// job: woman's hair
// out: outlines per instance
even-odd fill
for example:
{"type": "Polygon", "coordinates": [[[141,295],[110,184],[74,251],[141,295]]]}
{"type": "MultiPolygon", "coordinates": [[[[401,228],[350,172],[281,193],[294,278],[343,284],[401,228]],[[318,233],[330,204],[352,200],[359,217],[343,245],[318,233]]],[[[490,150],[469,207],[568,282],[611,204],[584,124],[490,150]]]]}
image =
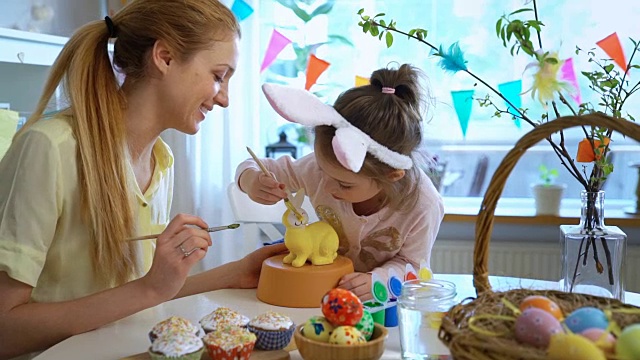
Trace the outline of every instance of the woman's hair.
{"type": "MultiPolygon", "coordinates": [[[[419,69],[404,63],[397,69],[384,68],[374,71],[371,76],[369,85],[352,88],[342,93],[335,102],[334,107],[345,119],[368,135],[377,142],[398,153],[411,156],[414,161],[414,166],[407,170],[403,178],[395,182],[390,181],[387,176],[394,169],[367,153],[360,174],[371,177],[382,189],[386,195],[385,205],[402,212],[411,210],[417,203],[419,190],[418,186],[420,174],[413,153],[422,142],[422,114],[426,96],[420,86],[420,77],[424,75],[419,69]],[[393,94],[381,92],[383,87],[396,89],[393,94]]],[[[331,142],[335,134],[335,128],[331,126],[317,126],[315,130],[316,149],[323,158],[335,165],[339,165],[332,148],[331,142]]]]}
{"type": "Polygon", "coordinates": [[[150,54],[155,42],[161,38],[184,62],[199,51],[210,47],[213,42],[240,35],[239,25],[233,13],[217,0],[134,0],[110,19],[88,23],[77,30],[64,47],[53,65],[42,95],[33,114],[16,137],[20,135],[42,117],[57,88],[62,83],[69,106],[60,113],[69,118],[77,144],[77,156],[82,212],[94,244],[92,256],[94,271],[98,279],[111,286],[127,282],[138,272],[135,247],[125,240],[135,232],[136,218],[133,192],[130,188],[132,180],[127,174],[127,160],[129,156],[123,114],[127,104],[111,64],[108,49],[109,38],[115,38],[113,60],[114,67],[124,75],[126,84],[134,84],[149,75],[150,54]]]}

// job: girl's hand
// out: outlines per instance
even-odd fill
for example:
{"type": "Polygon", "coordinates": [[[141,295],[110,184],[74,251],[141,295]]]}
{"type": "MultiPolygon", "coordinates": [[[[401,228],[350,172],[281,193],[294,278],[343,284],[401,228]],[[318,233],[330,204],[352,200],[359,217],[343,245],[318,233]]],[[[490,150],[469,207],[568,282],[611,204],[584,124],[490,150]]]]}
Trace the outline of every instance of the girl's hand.
{"type": "Polygon", "coordinates": [[[163,301],[173,298],[183,286],[192,267],[206,255],[208,247],[212,244],[210,235],[205,229],[209,227],[201,218],[192,215],[180,214],[173,218],[161,235],[157,239],[153,263],[148,273],[141,279],[150,290],[163,301]]]}
{"type": "Polygon", "coordinates": [[[256,288],[257,286],[263,261],[270,257],[287,251],[286,247],[283,243],[279,244],[264,246],[250,253],[235,263],[237,267],[233,272],[237,277],[236,281],[233,282],[233,287],[240,288],[256,288]]]}
{"type": "Polygon", "coordinates": [[[276,203],[288,196],[284,190],[285,184],[278,182],[272,177],[267,175],[260,171],[253,169],[246,169],[241,175],[239,181],[241,189],[254,201],[262,204],[271,205],[276,203]]]}
{"type": "Polygon", "coordinates": [[[367,273],[363,273],[353,272],[355,273],[348,274],[342,277],[338,284],[338,288],[346,289],[354,293],[363,302],[373,299],[371,292],[372,282],[371,278],[371,274],[367,273]]]}

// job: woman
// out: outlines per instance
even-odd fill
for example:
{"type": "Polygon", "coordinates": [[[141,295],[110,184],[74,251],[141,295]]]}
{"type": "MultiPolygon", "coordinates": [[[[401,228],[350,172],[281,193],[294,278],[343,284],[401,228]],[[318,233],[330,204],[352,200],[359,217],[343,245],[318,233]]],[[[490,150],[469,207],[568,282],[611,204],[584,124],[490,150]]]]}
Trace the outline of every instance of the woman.
{"type": "Polygon", "coordinates": [[[170,128],[193,135],[213,106],[228,106],[228,84],[238,62],[239,25],[231,12],[216,0],[136,0],[113,17],[84,25],[71,37],[53,66],[42,96],[33,115],[17,135],[0,165],[0,327],[0,360],[44,349],[70,336],[91,330],[173,298],[226,287],[255,287],[262,259],[283,250],[283,246],[263,248],[240,260],[192,277],[187,277],[192,266],[204,257],[211,242],[206,223],[196,216],[179,215],[169,221],[173,184],[173,158],[170,150],[158,135],[170,128]],[[63,79],[69,107],[49,118],[43,118],[42,114],[63,79]],[[114,73],[107,48],[110,38],[115,38],[113,66],[126,77],[121,87],[114,73]],[[156,241],[125,241],[132,236],[162,232],[156,241]]]}

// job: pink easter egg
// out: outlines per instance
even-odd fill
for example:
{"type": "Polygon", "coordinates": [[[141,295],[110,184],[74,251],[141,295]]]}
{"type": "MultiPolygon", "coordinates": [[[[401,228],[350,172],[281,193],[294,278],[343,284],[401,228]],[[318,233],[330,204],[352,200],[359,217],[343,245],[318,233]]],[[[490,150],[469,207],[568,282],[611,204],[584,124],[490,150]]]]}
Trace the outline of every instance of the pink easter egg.
{"type": "Polygon", "coordinates": [[[515,327],[515,336],[517,340],[523,343],[534,346],[545,350],[548,346],[552,335],[564,332],[560,322],[551,314],[539,308],[532,307],[525,310],[521,314],[516,320],[515,327]]]}
{"type": "Polygon", "coordinates": [[[580,333],[581,336],[585,337],[595,343],[598,347],[606,352],[613,353],[616,340],[614,336],[610,333],[607,334],[605,330],[598,328],[590,328],[585,330],[580,333]],[[606,335],[604,336],[602,335],[606,333],[606,335]]]}

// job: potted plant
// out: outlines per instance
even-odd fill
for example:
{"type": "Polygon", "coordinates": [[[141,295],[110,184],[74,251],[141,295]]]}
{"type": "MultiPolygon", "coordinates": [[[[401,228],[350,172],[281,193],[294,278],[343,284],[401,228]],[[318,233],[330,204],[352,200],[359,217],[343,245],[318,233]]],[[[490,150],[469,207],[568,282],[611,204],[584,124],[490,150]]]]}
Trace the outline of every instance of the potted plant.
{"type": "Polygon", "coordinates": [[[532,191],[534,198],[536,215],[559,215],[563,192],[566,187],[564,184],[555,184],[555,180],[558,176],[558,170],[554,168],[549,168],[543,164],[538,167],[540,183],[532,184],[532,191]]]}

